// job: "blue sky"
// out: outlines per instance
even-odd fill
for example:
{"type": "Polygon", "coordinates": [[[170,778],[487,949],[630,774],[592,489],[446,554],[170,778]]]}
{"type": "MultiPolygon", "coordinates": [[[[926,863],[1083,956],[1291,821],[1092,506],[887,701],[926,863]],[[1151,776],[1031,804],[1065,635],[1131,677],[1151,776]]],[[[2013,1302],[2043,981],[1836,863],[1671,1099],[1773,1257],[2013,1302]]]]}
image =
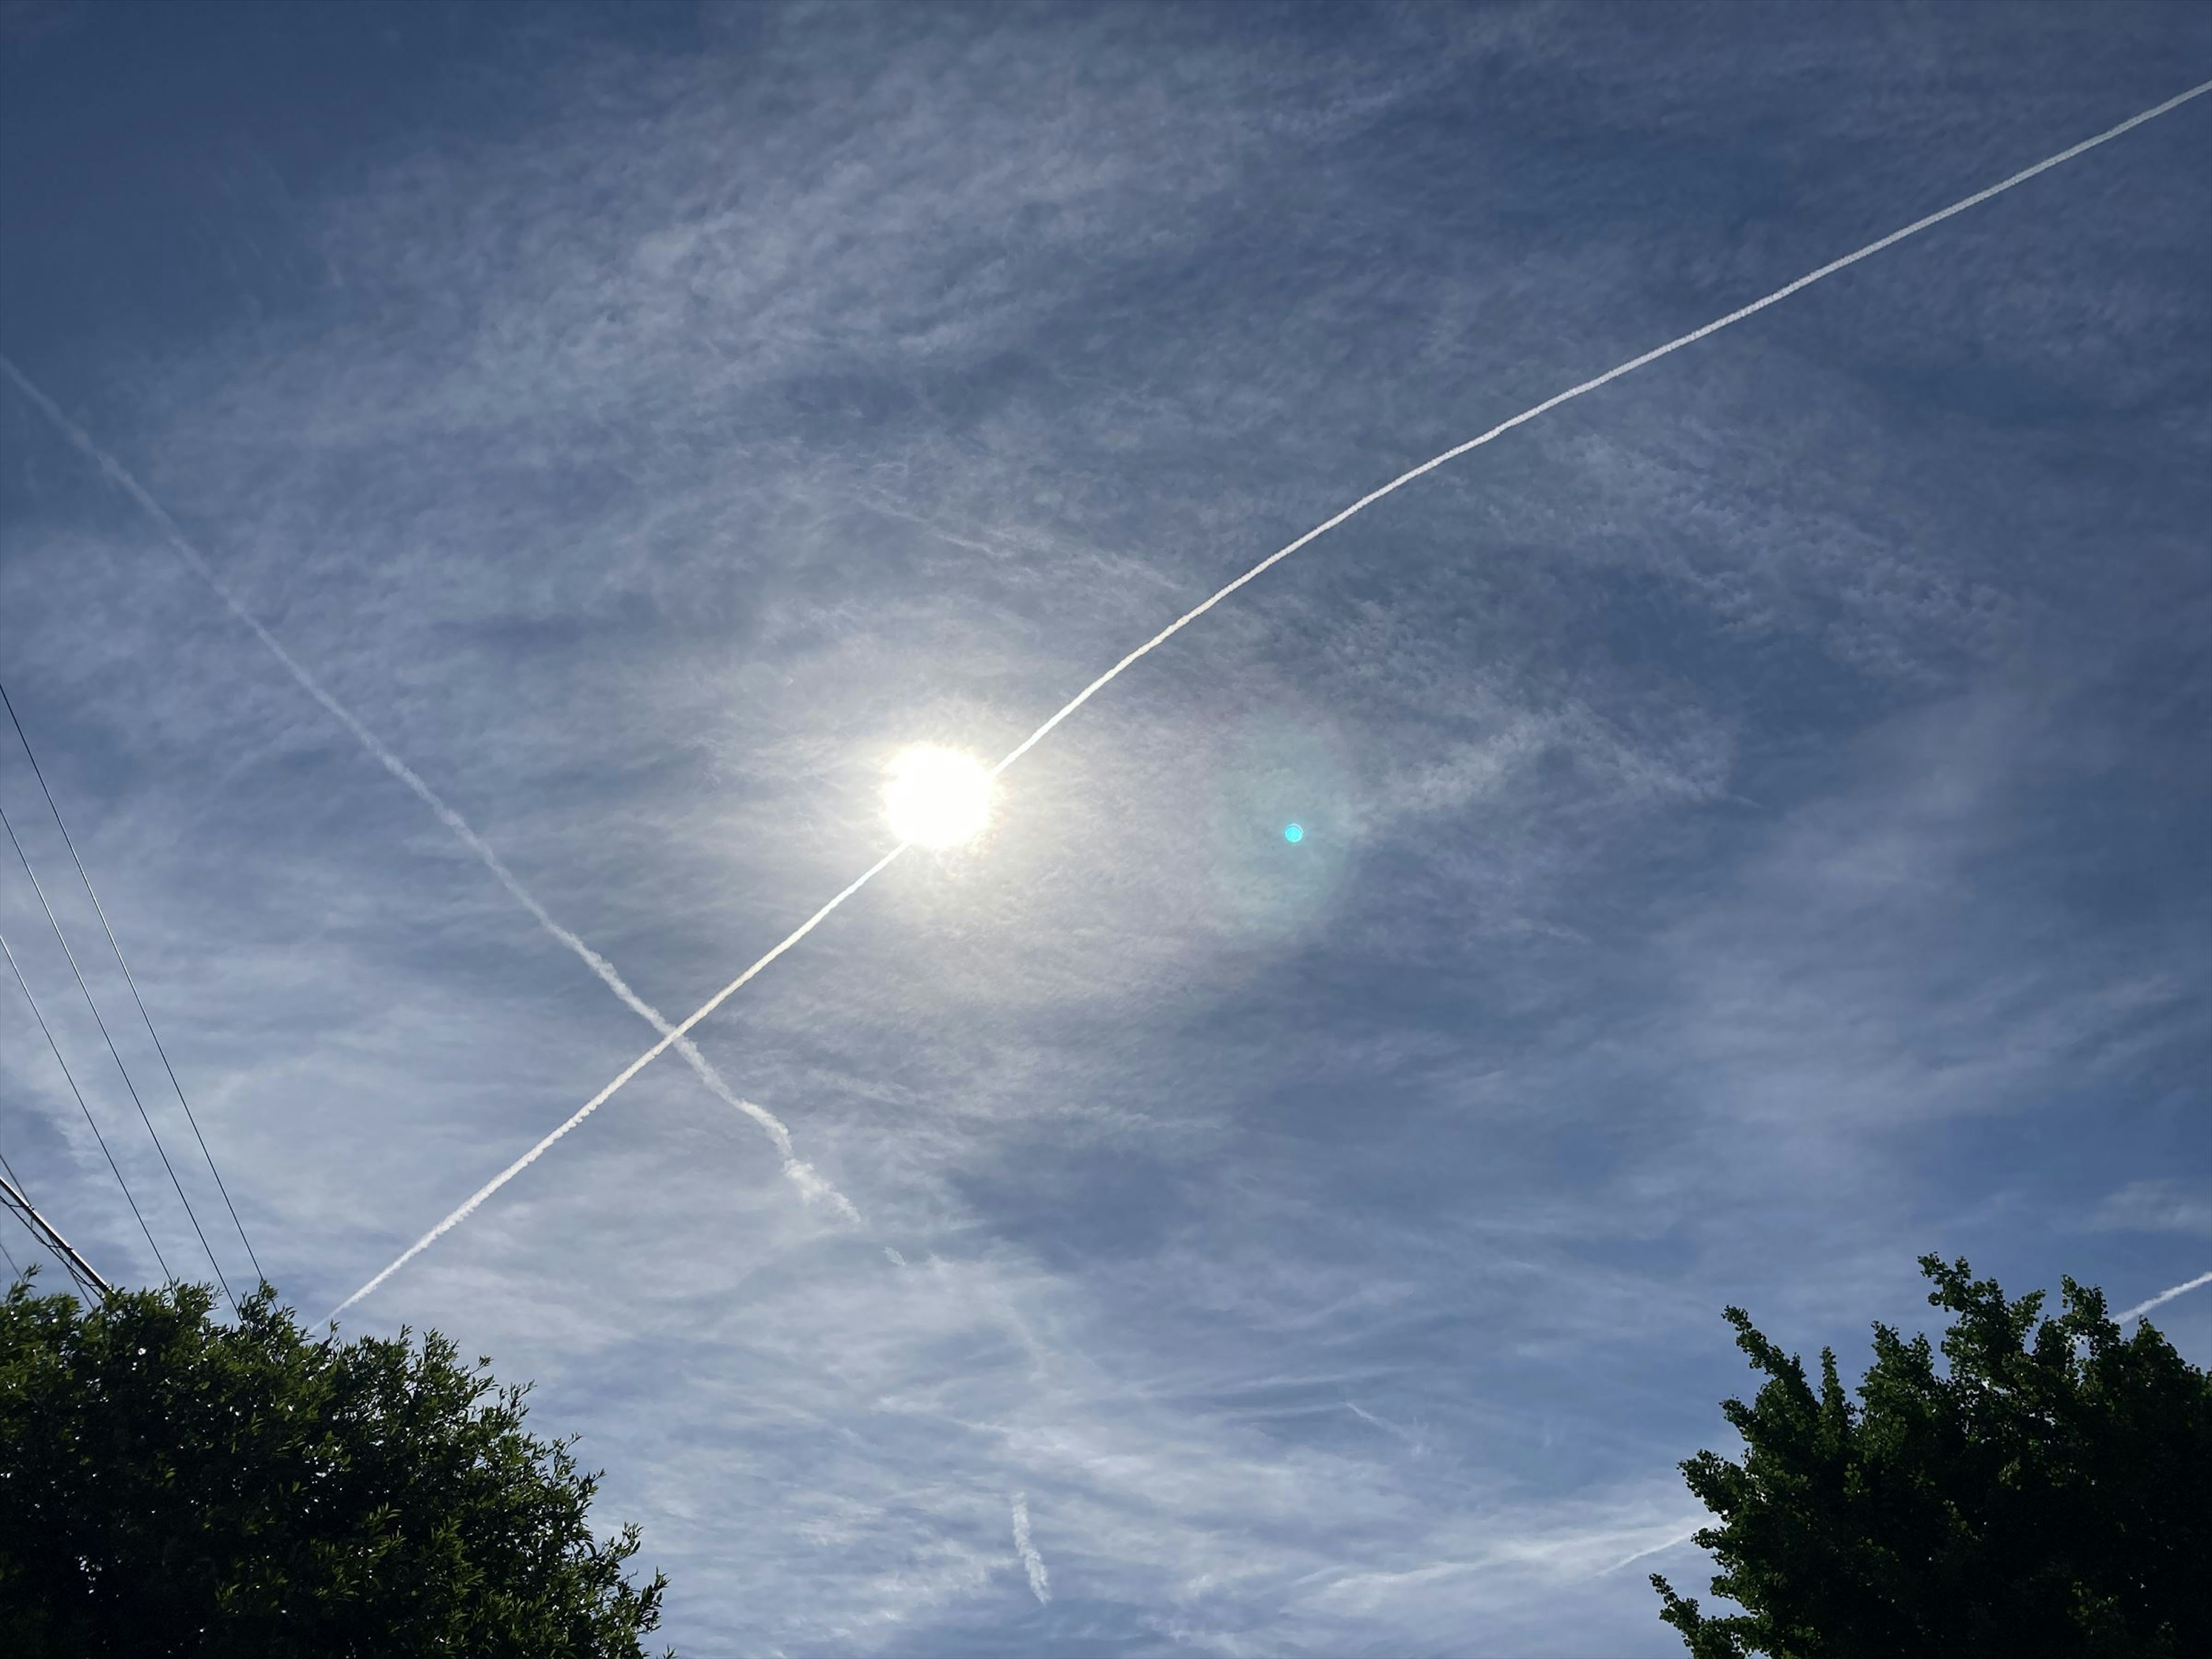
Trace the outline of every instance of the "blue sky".
{"type": "MultiPolygon", "coordinates": [[[[979,847],[903,859],[697,1030],[702,1052],[862,1216],[805,1199],[759,1129],[665,1059],[346,1319],[353,1331],[435,1325],[538,1389],[673,1579],[666,1632],[685,1654],[1664,1654],[1645,1571],[1703,1585],[1675,1462],[1724,1437],[1715,1401],[1749,1382],[1718,1313],[1738,1302],[1787,1345],[1863,1353],[1868,1322],[1923,1322],[1916,1255],[1962,1253],[2018,1290],[2076,1275],[2127,1305],[2212,1267],[2212,98],[2185,107],[1427,477],[1278,568],[1129,672],[1013,769],[979,847]],[[1016,1552],[1017,1493],[1048,1595],[1016,1552]]],[[[686,1013],[886,850],[881,769],[918,740],[1001,755],[1097,672],[1243,568],[1407,465],[2212,75],[2212,12],[2182,5],[1915,7],[93,7],[0,10],[0,349],[152,492],[241,600],[656,1007],[686,1013]]],[[[265,1265],[307,1314],[333,1304],[620,1070],[653,1036],[319,707],[27,398],[0,385],[0,664],[265,1265]]],[[[13,985],[0,1000],[0,1148],[89,1256],[127,1280],[155,1267],[13,985]]],[[[0,920],[173,1263],[191,1238],[20,872],[0,872],[0,920]]],[[[91,927],[20,750],[0,755],[0,795],[76,939],[91,927]]],[[[113,982],[80,950],[135,1075],[161,1080],[113,982]]],[[[2212,1291],[2160,1310],[2185,1353],[2212,1361],[2212,1291]]]]}

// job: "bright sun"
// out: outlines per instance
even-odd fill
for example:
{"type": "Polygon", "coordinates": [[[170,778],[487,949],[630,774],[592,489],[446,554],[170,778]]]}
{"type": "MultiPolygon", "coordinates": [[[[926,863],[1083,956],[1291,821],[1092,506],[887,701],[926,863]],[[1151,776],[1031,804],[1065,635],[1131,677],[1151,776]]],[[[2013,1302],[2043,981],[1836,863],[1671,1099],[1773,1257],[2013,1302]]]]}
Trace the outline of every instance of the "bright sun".
{"type": "Polygon", "coordinates": [[[960,751],[934,745],[917,745],[903,750],[888,768],[884,794],[891,827],[902,842],[932,848],[949,848],[969,841],[983,828],[988,818],[993,778],[981,763],[960,751]]]}

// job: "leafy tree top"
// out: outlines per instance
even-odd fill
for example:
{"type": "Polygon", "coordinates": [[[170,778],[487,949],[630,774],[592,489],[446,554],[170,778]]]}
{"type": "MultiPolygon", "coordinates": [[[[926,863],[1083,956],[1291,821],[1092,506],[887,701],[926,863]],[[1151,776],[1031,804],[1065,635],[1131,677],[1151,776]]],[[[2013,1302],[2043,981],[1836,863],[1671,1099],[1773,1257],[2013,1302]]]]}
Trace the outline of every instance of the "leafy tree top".
{"type": "Polygon", "coordinates": [[[1711,1588],[1745,1611],[1710,1616],[1655,1573],[1665,1619],[1698,1659],[1765,1653],[1778,1659],[1857,1659],[1857,1656],[2177,1656],[2212,1652],[2212,1379],[2185,1362],[2148,1322],[2125,1339],[2098,1290],[2063,1280],[2063,1312],[2040,1321],[2041,1292],[2008,1301],[1997,1283],[1930,1255],[1921,1259],[1933,1304],[1954,1316],[1939,1346],[1876,1323],[1874,1362],[1850,1400],[1839,1381],[1833,1351],[1823,1350],[1817,1391],[1797,1356],[1783,1353],[1737,1307],[1725,1312],[1753,1368],[1766,1377],[1750,1405],[1731,1398],[1722,1408],[1745,1443],[1739,1462],[1705,1451],[1681,1465],[1690,1488],[1720,1519],[1696,1536],[1720,1567],[1711,1588]]]}
{"type": "Polygon", "coordinates": [[[586,1516],[599,1477],[579,1472],[567,1441],[544,1441],[524,1431],[526,1388],[498,1386],[482,1361],[465,1367],[446,1338],[313,1339],[264,1285],[231,1325],[213,1319],[214,1293],[197,1285],[119,1292],[91,1307],[17,1282],[0,1305],[0,1650],[16,1656],[265,1656],[271,1659],[364,1659],[447,1654],[489,1659],[628,1659],[658,1623],[664,1580],[635,1587],[623,1570],[639,1546],[634,1526],[601,1541],[586,1516]]]}

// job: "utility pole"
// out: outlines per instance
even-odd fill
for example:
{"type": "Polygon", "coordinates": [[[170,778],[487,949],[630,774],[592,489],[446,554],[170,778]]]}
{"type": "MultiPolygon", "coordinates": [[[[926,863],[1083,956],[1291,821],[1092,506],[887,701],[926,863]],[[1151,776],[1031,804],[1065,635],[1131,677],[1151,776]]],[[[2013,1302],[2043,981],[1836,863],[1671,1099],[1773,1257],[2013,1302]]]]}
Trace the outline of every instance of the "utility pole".
{"type": "Polygon", "coordinates": [[[0,1172],[0,1206],[10,1210],[23,1218],[41,1241],[58,1257],[87,1299],[102,1298],[111,1294],[112,1288],[33,1206],[4,1172],[0,1172]]]}

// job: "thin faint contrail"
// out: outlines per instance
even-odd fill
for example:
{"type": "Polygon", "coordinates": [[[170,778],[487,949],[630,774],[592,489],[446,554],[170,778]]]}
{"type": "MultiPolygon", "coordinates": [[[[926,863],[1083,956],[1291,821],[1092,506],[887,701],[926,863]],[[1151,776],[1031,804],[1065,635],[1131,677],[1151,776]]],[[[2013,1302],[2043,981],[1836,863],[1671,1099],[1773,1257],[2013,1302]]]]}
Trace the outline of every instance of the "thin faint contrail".
{"type": "MultiPolygon", "coordinates": [[[[118,460],[97,443],[5,355],[0,353],[0,370],[104,476],[145,513],[182,561],[261,641],[302,689],[350,732],[368,753],[415,794],[549,934],[578,957],[626,1006],[662,1035],[665,1047],[674,1030],[664,1016],[635,993],[610,962],[551,916],[489,843],[417,774],[301,664],[218,576],[167,511],[118,460]]],[[[676,1047],[707,1086],[726,1103],[750,1117],[768,1134],[783,1159],[783,1171],[810,1197],[825,1197],[855,1223],[860,1219],[851,1203],[795,1155],[787,1127],[775,1115],[735,1092],[692,1042],[675,1035],[676,1047]]]]}
{"type": "Polygon", "coordinates": [[[2126,1310],[2113,1316],[2115,1324],[2124,1325],[2129,1321],[2142,1316],[2149,1311],[2191,1291],[2212,1284],[2212,1272],[2208,1272],[2187,1281],[2170,1288],[2126,1310]]]}
{"type": "MultiPolygon", "coordinates": [[[[1000,775],[1130,666],[1277,563],[1405,485],[1541,415],[1760,312],[1803,289],[2090,150],[2211,90],[2209,80],[1996,183],[1829,263],[1753,302],[1557,395],[1398,476],[1261,561],[1167,626],[1085,686],[991,769],[991,776],[1000,775]]],[[[371,1292],[580,1123],[647,1064],[816,927],[905,850],[904,843],[894,848],[626,1068],[584,1106],[484,1186],[333,1310],[333,1316],[371,1292]]]]}
{"type": "Polygon", "coordinates": [[[1025,1493],[1018,1492],[1012,1498],[1010,1510],[1013,1540],[1033,1595],[1040,1605],[1048,1605],[1052,1598],[1048,1574],[1041,1556],[1031,1540],[1030,1518],[1025,1493]]]}
{"type": "Polygon", "coordinates": [[[1636,1562],[1693,1540],[1706,1523],[1701,1522],[1670,1535],[1658,1543],[1639,1549],[1592,1574],[1592,1577],[1602,1577],[1636,1562]]]}

